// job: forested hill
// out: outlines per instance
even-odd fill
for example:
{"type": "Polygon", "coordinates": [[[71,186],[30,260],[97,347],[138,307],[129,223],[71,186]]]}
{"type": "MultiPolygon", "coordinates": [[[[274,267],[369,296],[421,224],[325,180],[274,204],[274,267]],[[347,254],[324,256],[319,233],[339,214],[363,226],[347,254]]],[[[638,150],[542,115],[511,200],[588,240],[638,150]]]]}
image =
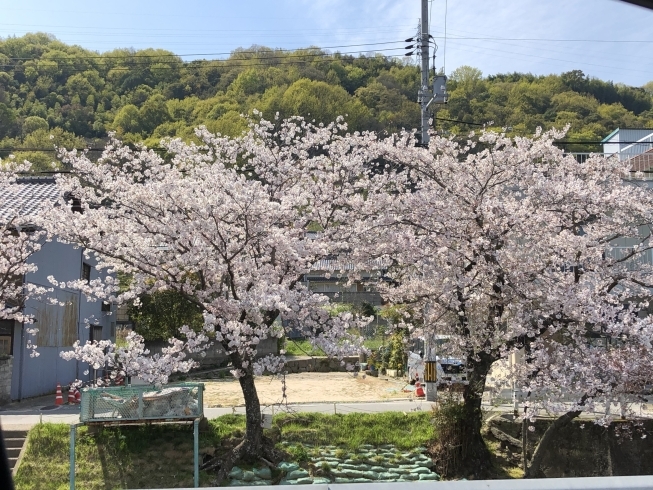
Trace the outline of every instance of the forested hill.
{"type": "MultiPolygon", "coordinates": [[[[153,49],[137,51],[122,49],[101,54],[64,44],[42,33],[0,40],[0,150],[0,157],[10,153],[36,161],[39,168],[47,168],[53,155],[33,152],[53,145],[83,147],[115,130],[126,141],[155,144],[166,135],[192,139],[192,128],[204,124],[212,131],[235,136],[246,126],[240,115],[258,108],[266,117],[300,115],[326,123],[345,113],[352,130],[396,130],[419,125],[419,108],[415,101],[420,76],[417,66],[381,56],[355,56],[329,53],[313,48],[290,52],[262,47],[235,50],[226,61],[185,61],[169,51],[153,49]]],[[[529,134],[538,126],[549,127],[571,124],[570,138],[586,141],[600,140],[617,127],[653,127],[653,81],[641,89],[585,77],[580,71],[544,76],[517,73],[484,77],[479,70],[463,66],[450,74],[450,103],[438,111],[437,128],[458,132],[474,127],[442,120],[447,119],[478,123],[493,122],[495,126],[510,127],[514,133],[529,134]]]]}

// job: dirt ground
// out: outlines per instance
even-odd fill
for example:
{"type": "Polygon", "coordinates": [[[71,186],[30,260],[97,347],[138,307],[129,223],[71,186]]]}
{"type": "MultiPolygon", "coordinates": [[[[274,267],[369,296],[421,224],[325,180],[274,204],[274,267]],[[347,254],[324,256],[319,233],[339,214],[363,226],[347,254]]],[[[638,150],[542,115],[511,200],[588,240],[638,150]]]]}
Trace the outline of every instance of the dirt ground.
{"type": "MultiPolygon", "coordinates": [[[[383,377],[379,378],[368,376],[355,376],[349,373],[339,373],[302,373],[286,375],[286,394],[288,403],[351,402],[377,401],[406,398],[411,397],[412,393],[401,391],[406,385],[405,380],[400,380],[383,377]]],[[[234,379],[215,381],[205,381],[204,407],[230,407],[243,405],[244,401],[239,383],[234,379]]],[[[263,376],[257,378],[255,382],[261,404],[265,406],[282,402],[282,382],[280,378],[273,376],[263,376]]]]}

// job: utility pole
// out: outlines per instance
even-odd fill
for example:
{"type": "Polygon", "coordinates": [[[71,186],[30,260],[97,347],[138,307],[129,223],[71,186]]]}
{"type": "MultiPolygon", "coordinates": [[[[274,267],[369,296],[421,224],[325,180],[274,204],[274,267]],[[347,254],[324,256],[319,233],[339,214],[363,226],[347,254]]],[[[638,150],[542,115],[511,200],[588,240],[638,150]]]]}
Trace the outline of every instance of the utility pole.
{"type": "Polygon", "coordinates": [[[431,402],[437,402],[437,357],[436,351],[437,341],[435,332],[429,328],[428,322],[430,309],[428,303],[424,308],[423,314],[425,331],[424,340],[424,375],[422,380],[425,384],[426,393],[426,401],[431,402]]]}
{"type": "Polygon", "coordinates": [[[420,142],[422,146],[427,146],[429,142],[429,122],[428,107],[431,97],[431,92],[429,89],[429,45],[430,41],[429,34],[429,17],[428,0],[421,0],[421,31],[420,35],[421,53],[421,86],[418,95],[418,101],[421,107],[421,140],[420,142]]]}
{"type": "Polygon", "coordinates": [[[446,89],[447,77],[443,74],[434,74],[433,87],[430,86],[429,62],[429,57],[430,43],[432,38],[429,33],[429,11],[428,4],[429,0],[421,0],[421,19],[419,33],[415,38],[406,39],[406,42],[415,42],[406,47],[406,56],[411,56],[417,52],[420,54],[421,62],[421,81],[417,101],[420,105],[421,111],[421,124],[420,139],[418,146],[428,146],[430,138],[428,133],[429,127],[429,116],[428,109],[432,102],[437,105],[448,103],[448,96],[446,89]]]}

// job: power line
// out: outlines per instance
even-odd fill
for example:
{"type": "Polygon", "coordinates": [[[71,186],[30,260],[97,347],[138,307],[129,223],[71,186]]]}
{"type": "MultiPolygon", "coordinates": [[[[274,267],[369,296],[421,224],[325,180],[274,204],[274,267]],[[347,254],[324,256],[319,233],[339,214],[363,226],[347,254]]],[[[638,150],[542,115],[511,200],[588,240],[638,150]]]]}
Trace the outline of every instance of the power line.
{"type": "MultiPolygon", "coordinates": [[[[173,66],[153,66],[154,62],[141,62],[129,63],[129,66],[120,66],[94,65],[81,68],[69,67],[66,66],[58,68],[67,72],[83,72],[98,68],[103,68],[113,70],[130,71],[138,67],[148,68],[151,70],[200,69],[204,69],[212,67],[221,68],[253,67],[258,66],[275,67],[287,65],[310,63],[329,62],[337,60],[336,55],[368,54],[383,55],[387,58],[393,58],[392,54],[385,54],[385,51],[395,51],[403,49],[401,48],[389,48],[383,51],[356,51],[336,53],[302,54],[304,55],[257,58],[251,58],[252,62],[247,59],[240,59],[236,58],[209,60],[199,60],[203,64],[193,64],[193,62],[186,62],[173,66]],[[289,58],[313,58],[308,60],[291,60],[283,62],[271,62],[268,60],[286,60],[289,58]],[[323,56],[326,59],[316,59],[323,56]]],[[[22,68],[22,65],[10,64],[0,64],[0,67],[7,68],[22,68]]],[[[159,63],[172,63],[172,61],[162,61],[159,63]]],[[[43,61],[44,62],[48,60],[37,60],[37,62],[43,61]]]]}
{"type": "MultiPolygon", "coordinates": [[[[76,56],[71,54],[72,58],[65,58],[61,57],[57,58],[29,57],[8,57],[7,60],[18,61],[71,61],[91,59],[102,59],[100,60],[115,59],[154,58],[178,58],[196,56],[219,56],[239,54],[260,54],[263,52],[294,52],[304,50],[313,50],[317,49],[321,50],[341,48],[370,46],[394,44],[403,43],[403,39],[398,41],[393,41],[369,43],[329,46],[320,47],[316,46],[311,46],[306,48],[288,49],[275,48],[268,51],[262,50],[234,50],[229,52],[211,53],[172,54],[140,55],[135,54],[131,55],[118,55],[114,56],[108,55],[86,56],[76,56]]],[[[307,54],[296,56],[309,56],[307,54]]]]}
{"type": "MultiPolygon", "coordinates": [[[[116,27],[107,27],[95,28],[97,27],[55,25],[39,24],[0,23],[0,26],[22,26],[31,29],[38,27],[43,28],[87,29],[93,33],[99,30],[113,30],[122,31],[129,30],[139,32],[157,31],[176,32],[184,32],[184,30],[169,28],[150,28],[116,27]]],[[[282,29],[193,29],[192,32],[218,33],[223,32],[302,32],[306,31],[313,32],[325,31],[329,32],[333,32],[334,28],[317,28],[287,29],[282,29]]],[[[359,32],[363,30],[370,30],[377,31],[378,29],[391,28],[395,29],[406,27],[412,27],[412,25],[394,25],[385,25],[365,27],[339,27],[334,30],[354,31],[359,32]]],[[[115,35],[123,35],[121,32],[115,35]]],[[[271,20],[269,17],[265,20],[271,20]]]]}
{"type": "Polygon", "coordinates": [[[653,144],[653,142],[630,142],[626,141],[622,142],[621,141],[615,142],[593,141],[555,141],[554,144],[571,145],[577,144],[590,145],[595,145],[614,144],[624,145],[645,144],[653,144]]]}
{"type": "Polygon", "coordinates": [[[451,122],[464,124],[468,125],[479,126],[485,126],[485,124],[478,123],[472,122],[468,122],[460,120],[451,119],[439,117],[435,117],[432,119],[438,120],[451,122]]]}
{"type": "MultiPolygon", "coordinates": [[[[468,48],[478,51],[480,49],[480,52],[487,51],[493,51],[515,55],[552,61],[556,61],[574,64],[577,65],[583,65],[620,70],[651,74],[651,70],[640,70],[632,68],[628,68],[621,66],[619,67],[586,62],[540,56],[530,54],[485,47],[481,48],[475,46],[471,46],[457,42],[459,38],[451,39],[450,37],[449,42],[463,46],[463,49],[468,48]]],[[[511,59],[515,59],[512,56],[511,59]]]]}
{"type": "MultiPolygon", "coordinates": [[[[554,141],[553,144],[560,145],[593,145],[616,144],[624,145],[645,144],[653,144],[653,141],[647,142],[636,141],[632,142],[627,141],[610,143],[611,142],[595,141],[564,141],[554,141]]],[[[54,152],[59,150],[53,148],[34,148],[4,147],[0,147],[0,152],[54,152]]],[[[434,119],[476,126],[486,126],[486,124],[436,117],[434,119]]],[[[65,151],[77,151],[82,152],[89,151],[91,152],[104,151],[106,148],[70,148],[65,151]]],[[[167,149],[159,146],[148,146],[145,150],[162,151],[167,151],[167,149]]],[[[136,146],[131,149],[137,150],[136,146]]]]}
{"type": "MultiPolygon", "coordinates": [[[[561,46],[560,49],[553,49],[543,46],[544,43],[539,42],[533,51],[541,55],[547,55],[547,53],[552,53],[565,56],[573,55],[581,57],[579,63],[584,62],[589,58],[595,58],[600,59],[600,62],[610,61],[621,64],[627,56],[612,57],[608,57],[602,52],[601,54],[588,52],[584,47],[580,53],[561,46]]],[[[516,50],[512,49],[506,52],[521,54],[525,56],[531,56],[530,51],[524,52],[525,49],[534,48],[525,42],[514,43],[501,39],[499,40],[486,40],[481,45],[481,49],[497,49],[485,46],[489,43],[498,44],[498,47],[506,47],[517,48],[516,50]]],[[[469,45],[459,41],[467,39],[465,36],[452,36],[451,41],[460,45],[468,46],[469,45]]],[[[473,47],[479,47],[477,43],[473,42],[473,47]]]]}
{"type": "MultiPolygon", "coordinates": [[[[653,43],[653,40],[617,40],[595,39],[558,39],[536,38],[512,38],[490,37],[455,36],[455,39],[468,40],[479,40],[502,41],[522,41],[545,42],[576,42],[599,43],[653,43]]],[[[436,39],[446,39],[446,35],[444,36],[435,36],[436,39]]]]}
{"type": "Polygon", "coordinates": [[[447,39],[447,24],[448,4],[448,0],[445,0],[445,6],[444,27],[444,43],[443,64],[443,71],[446,76],[446,61],[447,39]]]}
{"type": "MultiPolygon", "coordinates": [[[[0,147],[0,153],[5,152],[56,152],[60,150],[53,148],[26,148],[4,147],[0,147]]],[[[105,148],[71,148],[69,149],[65,149],[65,151],[92,152],[101,152],[105,150],[105,148]]],[[[168,150],[162,147],[158,146],[148,146],[145,150],[152,150],[158,152],[167,152],[168,150]]],[[[130,149],[137,151],[138,149],[134,147],[130,147],[130,149]]]]}

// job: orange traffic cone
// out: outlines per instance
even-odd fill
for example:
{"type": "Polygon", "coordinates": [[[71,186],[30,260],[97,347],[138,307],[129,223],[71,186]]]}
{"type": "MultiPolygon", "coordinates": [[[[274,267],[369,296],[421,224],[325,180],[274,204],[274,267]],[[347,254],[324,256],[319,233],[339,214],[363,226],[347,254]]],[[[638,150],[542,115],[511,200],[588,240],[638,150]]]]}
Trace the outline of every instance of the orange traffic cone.
{"type": "Polygon", "coordinates": [[[415,384],[416,388],[416,396],[419,397],[424,397],[425,395],[424,389],[422,387],[420,382],[416,382],[415,384]]]}
{"type": "Polygon", "coordinates": [[[69,405],[74,404],[75,402],[75,390],[74,386],[72,386],[69,388],[68,395],[68,399],[67,401],[69,405]]]}
{"type": "Polygon", "coordinates": [[[81,392],[77,389],[75,389],[75,401],[76,403],[80,403],[81,401],[81,392]]]}
{"type": "Polygon", "coordinates": [[[55,405],[58,406],[63,405],[63,399],[61,385],[59,384],[57,384],[55,401],[55,405]]]}

